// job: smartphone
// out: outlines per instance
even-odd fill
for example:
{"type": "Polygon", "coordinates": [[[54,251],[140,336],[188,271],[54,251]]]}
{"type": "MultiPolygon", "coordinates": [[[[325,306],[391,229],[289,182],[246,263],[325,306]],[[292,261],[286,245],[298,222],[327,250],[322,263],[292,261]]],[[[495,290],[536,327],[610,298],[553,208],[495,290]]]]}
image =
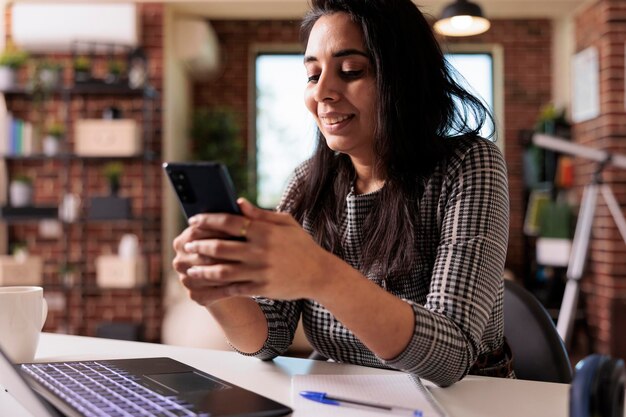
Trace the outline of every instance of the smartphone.
{"type": "Polygon", "coordinates": [[[200,213],[228,213],[242,215],[236,200],[236,192],[231,178],[225,165],[218,162],[164,162],[163,167],[178,198],[184,213],[188,219],[193,216],[200,213]]]}

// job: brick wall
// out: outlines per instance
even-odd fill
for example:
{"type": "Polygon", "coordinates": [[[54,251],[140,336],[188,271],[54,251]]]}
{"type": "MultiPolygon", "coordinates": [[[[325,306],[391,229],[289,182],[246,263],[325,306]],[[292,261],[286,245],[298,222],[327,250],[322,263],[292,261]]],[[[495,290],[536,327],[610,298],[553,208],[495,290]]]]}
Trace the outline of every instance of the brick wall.
{"type": "MultiPolygon", "coordinates": [[[[27,241],[29,252],[44,257],[44,282],[50,310],[44,331],[64,331],[77,334],[95,335],[98,324],[104,321],[141,323],[144,327],[144,340],[159,341],[163,313],[161,288],[162,266],[160,217],[161,213],[161,170],[160,165],[162,112],[161,99],[156,98],[149,128],[152,132],[148,150],[156,155],[155,161],[124,160],[124,173],[122,177],[120,195],[131,198],[133,215],[138,218],[151,217],[151,222],[124,221],[100,223],[80,222],[63,225],[63,235],[59,238],[46,239],[39,236],[37,223],[21,223],[9,227],[9,241],[27,241]],[[99,254],[116,252],[121,236],[126,233],[133,233],[139,236],[141,249],[149,266],[151,285],[144,289],[122,290],[99,290],[95,284],[95,259],[99,254]],[[83,273],[72,286],[64,287],[59,269],[60,261],[66,257],[83,273]]],[[[35,177],[34,203],[38,205],[58,205],[65,191],[75,193],[82,197],[83,208],[88,196],[108,194],[106,182],[102,174],[103,165],[110,160],[43,159],[18,159],[9,161],[9,174],[26,173],[35,177]]],[[[163,81],[163,4],[142,3],[138,4],[142,37],[141,43],[148,55],[150,84],[161,94],[163,81]]],[[[116,97],[96,97],[74,98],[69,107],[71,121],[83,117],[100,118],[104,108],[113,105],[119,107],[125,115],[143,124],[143,102],[142,98],[116,97]]],[[[8,98],[10,108],[16,116],[35,122],[42,114],[45,119],[55,118],[63,120],[64,104],[60,96],[54,96],[44,102],[40,112],[32,99],[8,98]]],[[[56,55],[50,58],[64,63],[64,85],[72,85],[71,57],[67,55],[56,55]]],[[[20,80],[25,83],[31,75],[32,67],[21,70],[20,80]]],[[[104,68],[104,60],[94,71],[100,77],[104,68]]],[[[70,134],[66,149],[72,149],[75,141],[70,134]]],[[[10,8],[5,17],[10,23],[10,8]]]]}
{"type": "MultiPolygon", "coordinates": [[[[495,20],[488,33],[469,39],[462,39],[461,42],[500,44],[504,51],[504,115],[506,123],[504,133],[506,161],[508,165],[511,203],[511,220],[507,267],[521,278],[524,268],[524,242],[522,230],[525,207],[525,200],[522,179],[522,146],[517,139],[519,130],[533,128],[540,108],[550,101],[551,93],[551,22],[547,20],[495,20]]],[[[229,105],[241,114],[244,121],[243,138],[247,138],[249,133],[248,122],[253,120],[254,115],[248,114],[251,104],[250,82],[253,70],[249,65],[252,44],[258,43],[279,45],[298,43],[299,21],[210,21],[219,39],[223,56],[223,64],[220,75],[206,82],[199,82],[194,85],[194,106],[229,105]]]]}
{"type": "MultiPolygon", "coordinates": [[[[593,46],[597,48],[600,59],[600,117],[576,124],[574,128],[574,136],[577,143],[626,155],[626,114],[624,101],[626,29],[626,3],[621,0],[599,0],[591,4],[578,14],[575,22],[576,32],[576,52],[593,46]]],[[[582,280],[581,286],[586,302],[586,315],[595,343],[594,350],[619,357],[626,358],[626,336],[622,330],[626,313],[626,247],[604,202],[601,197],[597,206],[586,273],[582,280]]],[[[610,185],[620,206],[626,206],[626,170],[609,168],[604,171],[604,182],[610,185]]],[[[576,181],[580,188],[588,182],[596,165],[583,160],[576,160],[576,181]]]]}

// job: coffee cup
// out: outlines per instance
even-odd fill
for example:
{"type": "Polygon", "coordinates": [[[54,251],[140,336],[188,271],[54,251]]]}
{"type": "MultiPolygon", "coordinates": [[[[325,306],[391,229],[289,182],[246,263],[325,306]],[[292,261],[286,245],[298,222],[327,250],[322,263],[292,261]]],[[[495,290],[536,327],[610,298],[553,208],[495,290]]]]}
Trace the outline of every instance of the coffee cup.
{"type": "Polygon", "coordinates": [[[47,303],[43,296],[43,288],[35,286],[6,286],[0,288],[0,345],[7,356],[15,363],[33,362],[39,339],[39,336],[45,322],[48,310],[47,303]]]}

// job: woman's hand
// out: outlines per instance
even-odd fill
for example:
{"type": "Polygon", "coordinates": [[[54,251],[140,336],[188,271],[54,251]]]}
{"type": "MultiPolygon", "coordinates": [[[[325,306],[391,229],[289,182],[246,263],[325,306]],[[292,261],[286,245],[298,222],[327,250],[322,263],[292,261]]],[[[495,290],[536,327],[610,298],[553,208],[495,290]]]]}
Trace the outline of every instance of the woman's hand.
{"type": "MultiPolygon", "coordinates": [[[[203,255],[185,250],[185,244],[199,240],[217,238],[228,238],[229,236],[211,229],[204,228],[200,226],[190,225],[178,236],[173,240],[173,247],[175,251],[175,257],[172,263],[174,269],[177,273],[182,284],[188,289],[190,298],[198,303],[207,307],[215,301],[224,297],[224,289],[215,287],[209,283],[192,279],[187,275],[187,271],[193,266],[206,265],[211,265],[220,261],[203,255]]],[[[221,215],[210,215],[213,216],[223,216],[221,215]]]]}
{"type": "Polygon", "coordinates": [[[178,254],[173,265],[181,276],[181,281],[189,290],[194,301],[202,300],[202,304],[226,297],[258,295],[278,299],[314,298],[315,294],[325,289],[326,279],[333,274],[327,271],[340,260],[321,248],[313,240],[289,214],[266,211],[255,207],[243,198],[239,202],[244,216],[221,214],[201,214],[190,219],[190,226],[175,241],[174,246],[178,254]],[[226,235],[237,237],[246,237],[246,241],[228,240],[220,238],[226,235]]]}

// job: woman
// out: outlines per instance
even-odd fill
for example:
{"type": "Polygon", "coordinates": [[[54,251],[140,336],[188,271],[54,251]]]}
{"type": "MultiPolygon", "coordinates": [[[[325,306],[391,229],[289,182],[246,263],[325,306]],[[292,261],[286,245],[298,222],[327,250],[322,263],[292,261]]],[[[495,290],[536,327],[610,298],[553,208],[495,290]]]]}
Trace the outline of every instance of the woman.
{"type": "Polygon", "coordinates": [[[315,0],[302,25],[308,82],[304,102],[318,124],[318,145],[313,157],[297,169],[276,213],[260,210],[241,198],[239,202],[244,216],[205,214],[189,219],[189,227],[173,241],[176,255],[173,265],[193,299],[206,307],[220,324],[231,345],[241,353],[267,360],[282,354],[290,345],[299,317],[303,318],[305,334],[316,350],[335,361],[399,369],[447,387],[470,373],[513,377],[503,335],[503,290],[502,275],[508,236],[508,198],[506,172],[501,153],[492,143],[477,136],[489,113],[481,103],[454,82],[427,21],[410,0],[315,0]],[[245,242],[223,238],[246,237],[245,242]]]}

